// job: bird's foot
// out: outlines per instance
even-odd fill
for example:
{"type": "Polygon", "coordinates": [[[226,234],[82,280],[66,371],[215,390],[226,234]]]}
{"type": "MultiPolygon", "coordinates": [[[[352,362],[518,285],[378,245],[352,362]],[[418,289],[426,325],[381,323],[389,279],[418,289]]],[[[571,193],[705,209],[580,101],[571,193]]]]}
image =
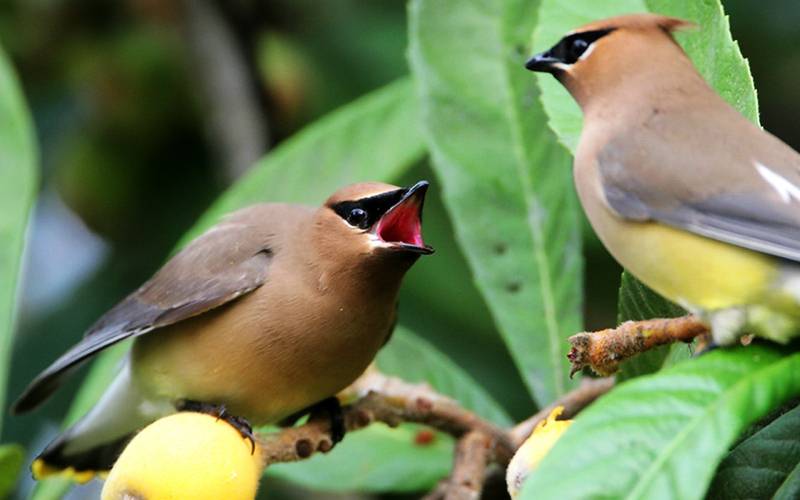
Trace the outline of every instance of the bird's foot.
{"type": "Polygon", "coordinates": [[[256,438],[251,425],[247,419],[230,414],[227,410],[224,404],[220,404],[206,403],[188,400],[181,400],[176,405],[177,411],[188,411],[207,414],[215,417],[219,420],[223,420],[239,432],[242,437],[250,440],[251,446],[251,454],[255,453],[255,446],[256,438]]]}
{"type": "Polygon", "coordinates": [[[321,415],[326,416],[330,422],[330,433],[333,446],[343,439],[346,432],[344,414],[339,400],[335,397],[330,397],[317,403],[310,408],[311,418],[315,418],[321,415]]]}

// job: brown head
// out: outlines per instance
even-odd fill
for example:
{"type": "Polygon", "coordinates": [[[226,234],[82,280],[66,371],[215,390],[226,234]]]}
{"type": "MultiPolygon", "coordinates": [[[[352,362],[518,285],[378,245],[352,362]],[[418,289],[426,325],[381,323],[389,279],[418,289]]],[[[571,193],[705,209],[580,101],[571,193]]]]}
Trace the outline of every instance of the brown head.
{"type": "Polygon", "coordinates": [[[404,188],[383,183],[371,182],[349,185],[335,192],[313,215],[312,241],[316,244],[318,257],[335,263],[335,267],[352,272],[379,273],[388,277],[401,276],[421,255],[433,253],[433,249],[424,243],[422,235],[422,211],[428,182],[420,181],[412,186],[404,188]]]}
{"type": "Polygon", "coordinates": [[[598,21],[585,25],[567,34],[550,49],[534,56],[526,63],[526,68],[533,71],[550,73],[562,83],[585,111],[597,101],[614,95],[630,97],[639,88],[657,92],[659,87],[670,84],[677,78],[700,78],[681,48],[673,39],[672,33],[677,30],[693,27],[693,23],[675,18],[652,14],[633,14],[598,21]]]}

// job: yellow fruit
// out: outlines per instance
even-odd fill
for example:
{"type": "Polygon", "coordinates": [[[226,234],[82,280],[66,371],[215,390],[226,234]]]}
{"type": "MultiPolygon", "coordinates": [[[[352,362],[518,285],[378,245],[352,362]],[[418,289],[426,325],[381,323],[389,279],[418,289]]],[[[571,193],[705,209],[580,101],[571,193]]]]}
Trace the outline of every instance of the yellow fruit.
{"type": "Polygon", "coordinates": [[[262,460],[259,446],[251,455],[251,443],[229,424],[210,415],[187,412],[173,415],[160,419],[142,430],[127,446],[111,470],[102,492],[102,500],[140,499],[145,500],[193,499],[197,500],[208,499],[251,500],[255,497],[262,470],[262,460]]]}
{"type": "Polygon", "coordinates": [[[510,462],[507,471],[506,478],[508,491],[512,498],[516,498],[526,478],[537,466],[571,424],[572,420],[555,420],[563,411],[563,406],[557,406],[546,419],[538,423],[528,439],[519,448],[510,462]]]}

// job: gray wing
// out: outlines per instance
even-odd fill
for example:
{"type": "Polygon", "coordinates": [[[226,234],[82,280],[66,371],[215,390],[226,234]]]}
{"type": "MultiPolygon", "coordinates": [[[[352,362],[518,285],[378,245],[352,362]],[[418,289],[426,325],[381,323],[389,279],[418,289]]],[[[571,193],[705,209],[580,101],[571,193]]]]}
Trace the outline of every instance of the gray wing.
{"type": "Polygon", "coordinates": [[[610,206],[622,217],[633,220],[654,220],[707,237],[760,252],[800,262],[800,156],[776,138],[752,125],[732,109],[715,111],[723,116],[713,117],[713,111],[705,110],[663,120],[655,119],[645,122],[640,128],[608,142],[598,155],[598,164],[603,191],[610,206]],[[708,124],[723,124],[714,127],[708,124]]]}
{"type": "Polygon", "coordinates": [[[256,224],[267,205],[261,205],[237,212],[196,239],[171,259],[147,282],[100,318],[88,331],[82,340],[59,358],[31,382],[12,408],[12,412],[19,413],[33,409],[55,391],[63,379],[89,357],[118,342],[173,324],[223,305],[259,287],[266,281],[272,253],[271,236],[256,224]]]}

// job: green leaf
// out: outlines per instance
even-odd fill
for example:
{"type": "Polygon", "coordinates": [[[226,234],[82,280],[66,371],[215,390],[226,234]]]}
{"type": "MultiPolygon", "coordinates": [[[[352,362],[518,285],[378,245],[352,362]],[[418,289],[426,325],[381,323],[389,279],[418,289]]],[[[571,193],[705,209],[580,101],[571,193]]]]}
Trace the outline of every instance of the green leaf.
{"type": "MultiPolygon", "coordinates": [[[[349,183],[367,180],[382,180],[390,182],[402,176],[405,171],[421,159],[425,151],[417,126],[418,114],[410,80],[404,79],[376,91],[347,105],[314,123],[273,150],[242,179],[220,197],[181,241],[180,247],[212,225],[225,213],[256,202],[277,201],[320,203],[337,189],[349,183]]],[[[98,399],[116,372],[118,362],[127,350],[127,346],[120,346],[100,356],[85,380],[66,418],[66,424],[72,423],[86,413],[98,399]]],[[[71,483],[54,478],[37,486],[35,500],[60,498],[67,490],[71,483]]]]}
{"type": "Polygon", "coordinates": [[[511,426],[512,420],[506,413],[470,375],[464,371],[449,358],[428,342],[401,325],[396,328],[390,341],[377,357],[377,365],[384,373],[397,376],[409,382],[426,382],[437,391],[456,400],[464,407],[501,426],[511,426]]]}
{"type": "Polygon", "coordinates": [[[720,464],[710,490],[709,499],[716,499],[784,498],[793,499],[800,497],[800,407],[795,407],[772,422],[742,442],[731,451],[720,464]]]}
{"type": "Polygon", "coordinates": [[[15,444],[0,445],[0,499],[7,498],[13,490],[21,470],[25,457],[24,449],[20,446],[15,444]]]}
{"type": "Polygon", "coordinates": [[[582,264],[577,204],[572,190],[568,156],[544,125],[545,117],[538,100],[535,82],[523,69],[530,34],[536,21],[535,2],[524,1],[448,0],[414,0],[410,8],[410,60],[423,108],[423,121],[434,166],[444,188],[443,195],[461,245],[494,318],[525,381],[539,403],[545,405],[569,388],[566,338],[581,328],[580,304],[582,264]]]}
{"type": "Polygon", "coordinates": [[[269,476],[278,477],[302,484],[307,487],[329,491],[400,492],[416,492],[427,491],[450,472],[454,444],[451,437],[438,433],[433,434],[433,441],[422,444],[416,443],[419,431],[428,434],[428,430],[414,425],[403,425],[393,430],[381,424],[374,424],[365,429],[351,433],[328,454],[318,454],[306,461],[290,464],[276,464],[268,468],[266,484],[268,489],[269,476]]]}
{"type": "MultiPolygon", "coordinates": [[[[15,326],[15,313],[17,302],[18,281],[24,245],[27,222],[37,185],[37,153],[32,122],[21,88],[10,61],[4,51],[0,47],[0,243],[0,276],[2,280],[0,284],[0,408],[5,408],[6,389],[12,338],[15,326]]],[[[0,428],[5,412],[0,411],[0,428]]]]}
{"type": "Polygon", "coordinates": [[[718,463],[737,436],[752,423],[800,392],[800,352],[789,355],[775,348],[754,345],[717,351],[648,376],[644,376],[624,383],[595,403],[579,416],[524,485],[524,498],[549,498],[572,499],[595,498],[655,499],[667,498],[696,499],[703,496],[718,463]]]}

